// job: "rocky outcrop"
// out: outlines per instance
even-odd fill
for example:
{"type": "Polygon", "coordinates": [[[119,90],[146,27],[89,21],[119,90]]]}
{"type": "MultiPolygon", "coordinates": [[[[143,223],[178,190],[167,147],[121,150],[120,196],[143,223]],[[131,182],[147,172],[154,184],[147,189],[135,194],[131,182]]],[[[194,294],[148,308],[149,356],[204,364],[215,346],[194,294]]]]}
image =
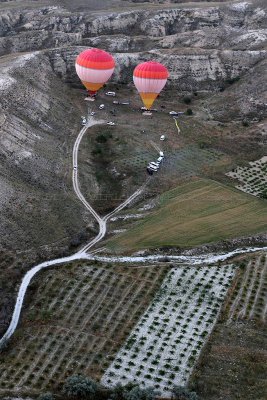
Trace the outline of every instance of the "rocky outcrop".
{"type": "MultiPolygon", "coordinates": [[[[132,84],[132,74],[136,64],[144,61],[150,59],[163,63],[168,70],[169,74],[167,86],[176,88],[179,93],[206,92],[219,92],[230,84],[226,83],[238,81],[240,77],[245,76],[253,71],[257,71],[257,65],[260,65],[266,57],[266,51],[256,51],[214,50],[192,49],[157,50],[144,52],[126,53],[112,53],[116,64],[116,68],[112,77],[112,82],[119,83],[132,84]]],[[[250,95],[251,101],[247,102],[247,97],[243,95],[242,101],[238,102],[239,106],[232,108],[233,113],[229,110],[232,106],[231,102],[220,105],[213,105],[212,110],[218,120],[241,119],[247,118],[251,120],[257,115],[261,120],[267,112],[264,106],[264,93],[265,83],[260,81],[258,73],[258,79],[252,79],[256,90],[251,90],[250,95]]],[[[71,82],[75,85],[80,85],[74,68],[76,55],[84,48],[78,47],[69,47],[69,48],[48,51],[53,69],[65,82],[71,82]]],[[[232,98],[232,102],[236,101],[235,92],[235,88],[240,87],[236,95],[242,97],[242,89],[239,83],[231,87],[232,98]]],[[[229,93],[229,90],[220,96],[222,97],[229,93]]],[[[242,82],[247,82],[246,76],[242,82]]]]}
{"type": "Polygon", "coordinates": [[[36,247],[49,243],[67,238],[71,233],[79,230],[79,226],[82,222],[82,217],[79,213],[82,206],[74,207],[78,211],[76,228],[70,231],[67,220],[64,227],[55,228],[57,219],[62,211],[55,203],[61,197],[66,213],[72,201],[67,191],[71,186],[71,177],[66,178],[64,165],[67,161],[71,166],[71,148],[73,140],[72,135],[75,129],[79,129],[79,113],[70,99],[69,89],[63,86],[62,82],[54,73],[47,56],[40,53],[12,57],[1,63],[0,86],[0,123],[1,135],[0,139],[1,183],[1,190],[0,203],[2,217],[1,222],[0,245],[8,248],[17,249],[36,247]],[[40,234],[36,235],[35,227],[38,220],[40,234]],[[20,213],[20,217],[16,219],[16,213],[20,213]],[[54,197],[54,202],[49,201],[54,197]]]}
{"type": "Polygon", "coordinates": [[[103,47],[109,42],[114,51],[128,51],[133,49],[129,48],[129,40],[133,43],[136,51],[155,48],[155,40],[157,48],[170,48],[185,47],[223,49],[261,49],[266,42],[267,34],[266,10],[261,6],[257,7],[250,3],[243,2],[231,5],[213,6],[198,8],[177,8],[154,11],[147,10],[106,14],[102,15],[83,12],[79,13],[72,13],[59,7],[46,7],[25,12],[10,10],[0,16],[0,55],[7,54],[13,52],[32,51],[47,48],[75,45],[90,44],[90,39],[95,40],[96,37],[109,36],[109,39],[104,37],[103,47]],[[117,39],[117,35],[124,35],[117,39]],[[127,31],[128,36],[124,36],[127,31]]]}

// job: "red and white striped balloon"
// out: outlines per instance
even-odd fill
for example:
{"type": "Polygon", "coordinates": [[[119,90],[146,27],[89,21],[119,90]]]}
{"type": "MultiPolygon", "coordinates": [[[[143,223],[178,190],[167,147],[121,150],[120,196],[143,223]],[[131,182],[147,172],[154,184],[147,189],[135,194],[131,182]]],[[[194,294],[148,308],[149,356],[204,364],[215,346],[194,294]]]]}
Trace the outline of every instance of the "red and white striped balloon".
{"type": "Polygon", "coordinates": [[[110,78],[114,70],[114,62],[112,57],[106,52],[102,50],[93,48],[86,50],[79,54],[76,60],[75,66],[77,74],[86,88],[90,94],[94,94],[97,90],[103,86],[106,81],[110,78]]]}

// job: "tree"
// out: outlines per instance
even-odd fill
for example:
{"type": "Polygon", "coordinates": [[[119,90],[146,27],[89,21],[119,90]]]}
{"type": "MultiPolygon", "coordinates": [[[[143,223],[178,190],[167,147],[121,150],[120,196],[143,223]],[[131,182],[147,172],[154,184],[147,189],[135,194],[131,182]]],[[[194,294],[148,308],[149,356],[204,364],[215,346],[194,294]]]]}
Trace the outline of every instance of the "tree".
{"type": "Polygon", "coordinates": [[[80,375],[72,375],[71,377],[67,378],[67,379],[63,387],[63,393],[65,393],[69,396],[75,395],[78,396],[83,397],[87,397],[88,399],[92,399],[96,393],[98,389],[98,387],[96,383],[88,377],[85,378],[80,375]]]}
{"type": "Polygon", "coordinates": [[[172,390],[172,399],[177,400],[197,400],[198,398],[197,394],[195,392],[191,392],[185,387],[181,386],[177,386],[175,385],[172,390]]]}
{"type": "Polygon", "coordinates": [[[188,108],[186,112],[187,115],[192,115],[193,113],[192,109],[188,108]]]}
{"type": "Polygon", "coordinates": [[[51,393],[47,392],[47,393],[42,394],[36,399],[39,400],[55,400],[55,399],[51,393]]]}
{"type": "Polygon", "coordinates": [[[191,98],[189,97],[184,97],[183,101],[184,101],[185,104],[190,104],[191,102],[191,98]]]}
{"type": "Polygon", "coordinates": [[[127,400],[153,400],[158,396],[161,394],[158,390],[157,392],[153,387],[148,387],[144,389],[142,389],[138,386],[136,386],[127,392],[124,392],[124,399],[127,400]]]}

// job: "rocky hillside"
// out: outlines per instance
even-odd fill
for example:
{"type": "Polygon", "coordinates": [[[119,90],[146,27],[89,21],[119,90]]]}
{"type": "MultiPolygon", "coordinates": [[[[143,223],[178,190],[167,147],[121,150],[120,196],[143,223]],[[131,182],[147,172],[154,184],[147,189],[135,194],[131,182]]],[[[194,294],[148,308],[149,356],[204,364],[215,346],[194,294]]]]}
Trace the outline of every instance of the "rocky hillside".
{"type": "MultiPolygon", "coordinates": [[[[247,2],[196,7],[182,7],[159,9],[147,9],[118,13],[106,13],[72,12],[62,7],[54,6],[22,10],[7,9],[0,17],[0,54],[36,51],[42,49],[48,49],[53,68],[66,81],[78,82],[74,69],[74,60],[81,49],[76,46],[99,47],[111,52],[117,61],[117,67],[112,79],[116,82],[131,83],[132,70],[138,62],[149,59],[154,59],[165,64],[169,72],[168,84],[180,92],[193,92],[221,91],[228,87],[228,82],[236,82],[242,77],[245,84],[254,73],[250,89],[250,101],[245,100],[247,105],[235,108],[234,118],[238,120],[253,119],[261,120],[265,115],[264,95],[266,80],[259,79],[258,66],[266,57],[266,45],[267,29],[266,8],[261,1],[251,3],[247,2]]],[[[228,108],[215,107],[216,102],[212,102],[211,111],[216,119],[230,120],[234,117],[228,108]]],[[[236,103],[242,102],[243,85],[241,80],[235,85],[236,91],[231,89],[231,95],[236,103]]]]}

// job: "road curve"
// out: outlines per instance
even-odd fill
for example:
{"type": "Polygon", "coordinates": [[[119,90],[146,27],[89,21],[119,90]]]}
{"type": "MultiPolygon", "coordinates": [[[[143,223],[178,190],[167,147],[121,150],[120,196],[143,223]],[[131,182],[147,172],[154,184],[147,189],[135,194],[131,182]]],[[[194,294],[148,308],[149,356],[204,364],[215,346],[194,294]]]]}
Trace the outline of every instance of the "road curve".
{"type": "Polygon", "coordinates": [[[78,149],[83,136],[89,127],[98,124],[104,123],[104,121],[96,121],[92,119],[88,119],[86,126],[81,130],[75,142],[73,150],[73,168],[72,178],[74,191],[84,205],[96,219],[99,225],[99,234],[85,246],[73,255],[66,257],[43,262],[34,267],[26,273],[21,283],[17,297],[15,306],[10,324],[6,332],[0,340],[0,346],[4,344],[9,339],[16,329],[19,319],[24,298],[27,288],[33,276],[41,270],[50,266],[80,259],[89,259],[90,257],[86,252],[99,241],[103,238],[106,232],[106,222],[110,217],[121,210],[126,206],[144,190],[145,184],[132,195],[123,203],[106,216],[101,218],[86,200],[80,191],[78,181],[78,168],[73,169],[78,166],[78,149]]]}

